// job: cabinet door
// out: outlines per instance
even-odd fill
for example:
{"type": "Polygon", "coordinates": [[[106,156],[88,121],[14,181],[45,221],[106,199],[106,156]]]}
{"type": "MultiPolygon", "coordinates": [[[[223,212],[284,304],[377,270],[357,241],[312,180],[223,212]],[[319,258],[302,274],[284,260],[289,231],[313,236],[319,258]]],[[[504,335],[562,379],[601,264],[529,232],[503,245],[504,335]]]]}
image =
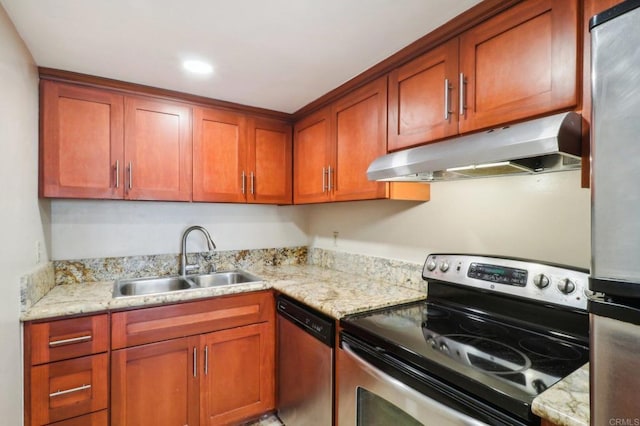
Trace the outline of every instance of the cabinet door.
{"type": "Polygon", "coordinates": [[[576,0],[527,0],[462,34],[460,38],[460,70],[466,78],[464,98],[464,114],[460,119],[460,133],[576,106],[577,83],[578,5],[576,0]]]}
{"type": "Polygon", "coordinates": [[[40,196],[49,197],[87,198],[117,199],[123,197],[123,114],[124,105],[122,96],[103,90],[85,88],[48,81],[42,81],[41,88],[40,182],[40,196]]]}
{"type": "Polygon", "coordinates": [[[328,178],[327,174],[333,146],[331,138],[331,110],[327,107],[299,121],[294,127],[294,163],[293,167],[294,203],[299,204],[319,202],[324,202],[329,200],[328,178]]]}
{"type": "Polygon", "coordinates": [[[192,177],[192,146],[191,113],[190,107],[176,103],[165,102],[147,98],[127,97],[125,101],[125,158],[126,176],[125,180],[127,187],[125,198],[143,200],[191,201],[192,177]]]}
{"type": "Polygon", "coordinates": [[[457,134],[458,130],[458,39],[455,38],[412,61],[392,71],[389,76],[389,91],[388,114],[389,119],[388,136],[388,150],[392,151],[417,145],[457,134]]]}
{"type": "Polygon", "coordinates": [[[230,424],[274,409],[275,389],[274,379],[275,371],[274,354],[275,350],[273,321],[215,332],[201,337],[205,355],[203,377],[201,384],[201,425],[230,424]]]}
{"type": "Polygon", "coordinates": [[[378,80],[348,95],[335,103],[332,110],[336,128],[335,136],[337,145],[336,158],[334,165],[335,172],[329,178],[329,184],[333,192],[333,199],[337,201],[384,198],[386,189],[385,183],[368,180],[366,174],[367,168],[374,159],[386,153],[387,105],[387,85],[386,77],[378,80]]]}
{"type": "Polygon", "coordinates": [[[248,165],[249,173],[247,195],[247,201],[251,203],[291,204],[292,200],[292,130],[290,125],[277,121],[253,118],[249,120],[248,131],[248,165]]]}
{"type": "Polygon", "coordinates": [[[196,426],[199,420],[198,414],[199,372],[197,368],[198,362],[198,337],[177,339],[114,351],[112,353],[111,426],[136,426],[141,425],[168,426],[183,425],[196,426]]]}
{"type": "Polygon", "coordinates": [[[246,120],[244,116],[236,113],[210,109],[196,108],[194,112],[194,180],[193,197],[194,201],[233,202],[245,202],[248,183],[248,171],[245,166],[247,145],[246,140],[246,120]]]}

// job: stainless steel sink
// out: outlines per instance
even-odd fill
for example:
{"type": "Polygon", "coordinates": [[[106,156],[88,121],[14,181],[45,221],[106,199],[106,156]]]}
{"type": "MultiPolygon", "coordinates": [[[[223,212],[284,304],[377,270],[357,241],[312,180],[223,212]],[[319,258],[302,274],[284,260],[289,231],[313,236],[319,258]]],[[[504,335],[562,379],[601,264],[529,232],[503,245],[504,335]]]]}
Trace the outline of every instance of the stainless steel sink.
{"type": "Polygon", "coordinates": [[[145,295],[170,292],[192,289],[197,287],[191,280],[176,276],[170,277],[146,278],[118,280],[114,286],[113,297],[145,295]]]}
{"type": "Polygon", "coordinates": [[[223,286],[262,281],[262,279],[245,271],[239,270],[232,271],[221,271],[216,273],[196,275],[163,277],[151,278],[125,279],[116,281],[113,291],[113,297],[121,297],[157,294],[201,288],[223,286]]]}
{"type": "Polygon", "coordinates": [[[244,283],[257,282],[262,281],[262,279],[245,271],[239,270],[234,270],[232,271],[224,271],[208,274],[188,276],[188,279],[193,281],[198,287],[211,287],[231,285],[244,283]]]}

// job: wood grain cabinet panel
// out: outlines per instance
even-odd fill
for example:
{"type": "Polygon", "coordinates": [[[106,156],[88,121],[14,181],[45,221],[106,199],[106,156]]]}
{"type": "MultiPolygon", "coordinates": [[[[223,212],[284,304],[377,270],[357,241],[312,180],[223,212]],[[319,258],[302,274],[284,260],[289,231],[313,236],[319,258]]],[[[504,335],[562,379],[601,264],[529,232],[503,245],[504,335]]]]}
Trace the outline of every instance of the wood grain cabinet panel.
{"type": "Polygon", "coordinates": [[[113,314],[114,347],[120,348],[112,351],[112,409],[112,426],[151,424],[156,425],[205,425],[237,424],[242,420],[257,416],[275,408],[275,365],[274,304],[272,291],[236,295],[197,302],[128,311],[113,314]]]}
{"type": "Polygon", "coordinates": [[[410,62],[392,71],[389,76],[388,125],[388,150],[393,151],[458,134],[458,39],[455,38],[410,62]]]}
{"type": "Polygon", "coordinates": [[[366,171],[370,163],[377,157],[386,153],[387,118],[387,78],[383,77],[355,91],[335,102],[330,106],[304,118],[295,124],[294,131],[294,204],[384,198],[388,196],[387,187],[384,183],[367,181],[366,171]]]}
{"type": "Polygon", "coordinates": [[[58,422],[52,423],[48,426],[108,426],[109,422],[108,410],[104,410],[93,413],[58,422]]]}
{"type": "Polygon", "coordinates": [[[196,108],[194,115],[194,201],[250,203],[291,204],[291,173],[292,168],[291,139],[291,126],[280,121],[255,118],[232,112],[210,109],[196,108]]]}
{"type": "Polygon", "coordinates": [[[202,336],[201,344],[206,357],[201,388],[201,425],[209,425],[232,424],[244,419],[275,409],[275,364],[274,359],[275,345],[274,326],[272,321],[217,332],[202,336]]]}
{"type": "Polygon", "coordinates": [[[108,407],[108,355],[104,353],[75,359],[39,365],[31,368],[30,377],[30,391],[31,425],[44,425],[54,422],[105,409],[108,407]]]}
{"type": "Polygon", "coordinates": [[[199,387],[197,365],[198,337],[176,339],[114,351],[112,353],[112,397],[111,426],[127,426],[150,425],[158,426],[197,425],[198,419],[198,401],[199,387]]]}
{"type": "Polygon", "coordinates": [[[107,314],[98,315],[39,323],[30,324],[28,333],[31,353],[31,365],[35,365],[109,351],[109,322],[107,314]]]}
{"type": "Polygon", "coordinates": [[[127,97],[125,101],[125,183],[126,187],[125,198],[139,200],[190,201],[192,192],[192,147],[191,108],[186,105],[139,97],[127,97]]]}
{"type": "Polygon", "coordinates": [[[328,107],[312,114],[297,122],[294,127],[294,162],[293,166],[294,204],[312,203],[329,201],[329,192],[327,182],[328,167],[332,158],[332,150],[334,145],[332,141],[332,121],[330,108],[328,107]]]}
{"type": "Polygon", "coordinates": [[[332,116],[335,121],[335,158],[331,163],[335,172],[327,176],[333,200],[339,201],[384,198],[386,194],[386,184],[382,182],[371,181],[367,179],[366,170],[374,159],[386,153],[387,105],[387,83],[386,78],[381,78],[334,103],[332,110],[332,116]]]}
{"type": "Polygon", "coordinates": [[[240,114],[212,109],[196,108],[194,112],[194,176],[193,201],[228,202],[245,202],[245,196],[243,182],[246,184],[246,174],[243,181],[243,172],[246,168],[246,118],[240,114]]]}
{"type": "Polygon", "coordinates": [[[254,293],[214,298],[207,300],[112,313],[112,349],[117,349],[175,338],[204,333],[227,328],[236,327],[269,320],[274,315],[273,298],[270,292],[258,292],[254,293]]]}
{"type": "Polygon", "coordinates": [[[292,129],[290,125],[279,121],[251,118],[248,122],[248,157],[247,164],[249,172],[247,187],[247,201],[251,203],[292,204],[292,129]]]}
{"type": "Polygon", "coordinates": [[[48,81],[41,81],[40,169],[40,195],[44,197],[90,198],[117,199],[123,197],[123,141],[124,133],[123,114],[124,102],[122,96],[102,90],[79,87],[48,81]]]}
{"type": "Polygon", "coordinates": [[[577,106],[577,96],[578,0],[555,1],[551,0],[527,0],[463,33],[460,37],[460,71],[465,80],[463,98],[463,114],[460,119],[458,130],[462,133],[577,106]]]}

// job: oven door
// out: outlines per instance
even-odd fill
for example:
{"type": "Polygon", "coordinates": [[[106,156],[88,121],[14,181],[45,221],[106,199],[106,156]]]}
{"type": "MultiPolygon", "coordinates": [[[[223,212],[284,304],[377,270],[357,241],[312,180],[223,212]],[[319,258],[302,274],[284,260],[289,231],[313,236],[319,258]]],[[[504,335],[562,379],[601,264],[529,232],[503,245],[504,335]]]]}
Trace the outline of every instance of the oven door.
{"type": "Polygon", "coordinates": [[[503,413],[497,413],[490,407],[432,377],[428,377],[412,368],[354,338],[342,333],[340,347],[337,351],[338,405],[338,425],[343,426],[394,425],[508,425],[523,424],[511,417],[505,418],[503,413]]]}

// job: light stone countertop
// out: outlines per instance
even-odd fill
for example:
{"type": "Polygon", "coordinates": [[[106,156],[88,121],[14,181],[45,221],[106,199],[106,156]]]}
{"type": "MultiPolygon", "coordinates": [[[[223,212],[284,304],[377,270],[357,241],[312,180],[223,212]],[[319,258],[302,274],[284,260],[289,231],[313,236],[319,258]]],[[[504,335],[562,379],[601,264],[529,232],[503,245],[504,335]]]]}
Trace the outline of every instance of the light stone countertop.
{"type": "Polygon", "coordinates": [[[348,314],[419,300],[426,298],[426,293],[389,283],[320,267],[307,265],[290,265],[286,266],[262,266],[246,270],[264,279],[260,282],[221,287],[212,287],[159,294],[116,298],[112,298],[113,281],[60,285],[55,287],[21,316],[21,321],[28,321],[135,307],[150,306],[274,288],[336,319],[340,318],[348,314]]]}
{"type": "Polygon", "coordinates": [[[588,363],[583,366],[535,398],[532,405],[532,409],[533,413],[559,426],[589,426],[590,418],[589,385],[589,365],[588,363]]]}

